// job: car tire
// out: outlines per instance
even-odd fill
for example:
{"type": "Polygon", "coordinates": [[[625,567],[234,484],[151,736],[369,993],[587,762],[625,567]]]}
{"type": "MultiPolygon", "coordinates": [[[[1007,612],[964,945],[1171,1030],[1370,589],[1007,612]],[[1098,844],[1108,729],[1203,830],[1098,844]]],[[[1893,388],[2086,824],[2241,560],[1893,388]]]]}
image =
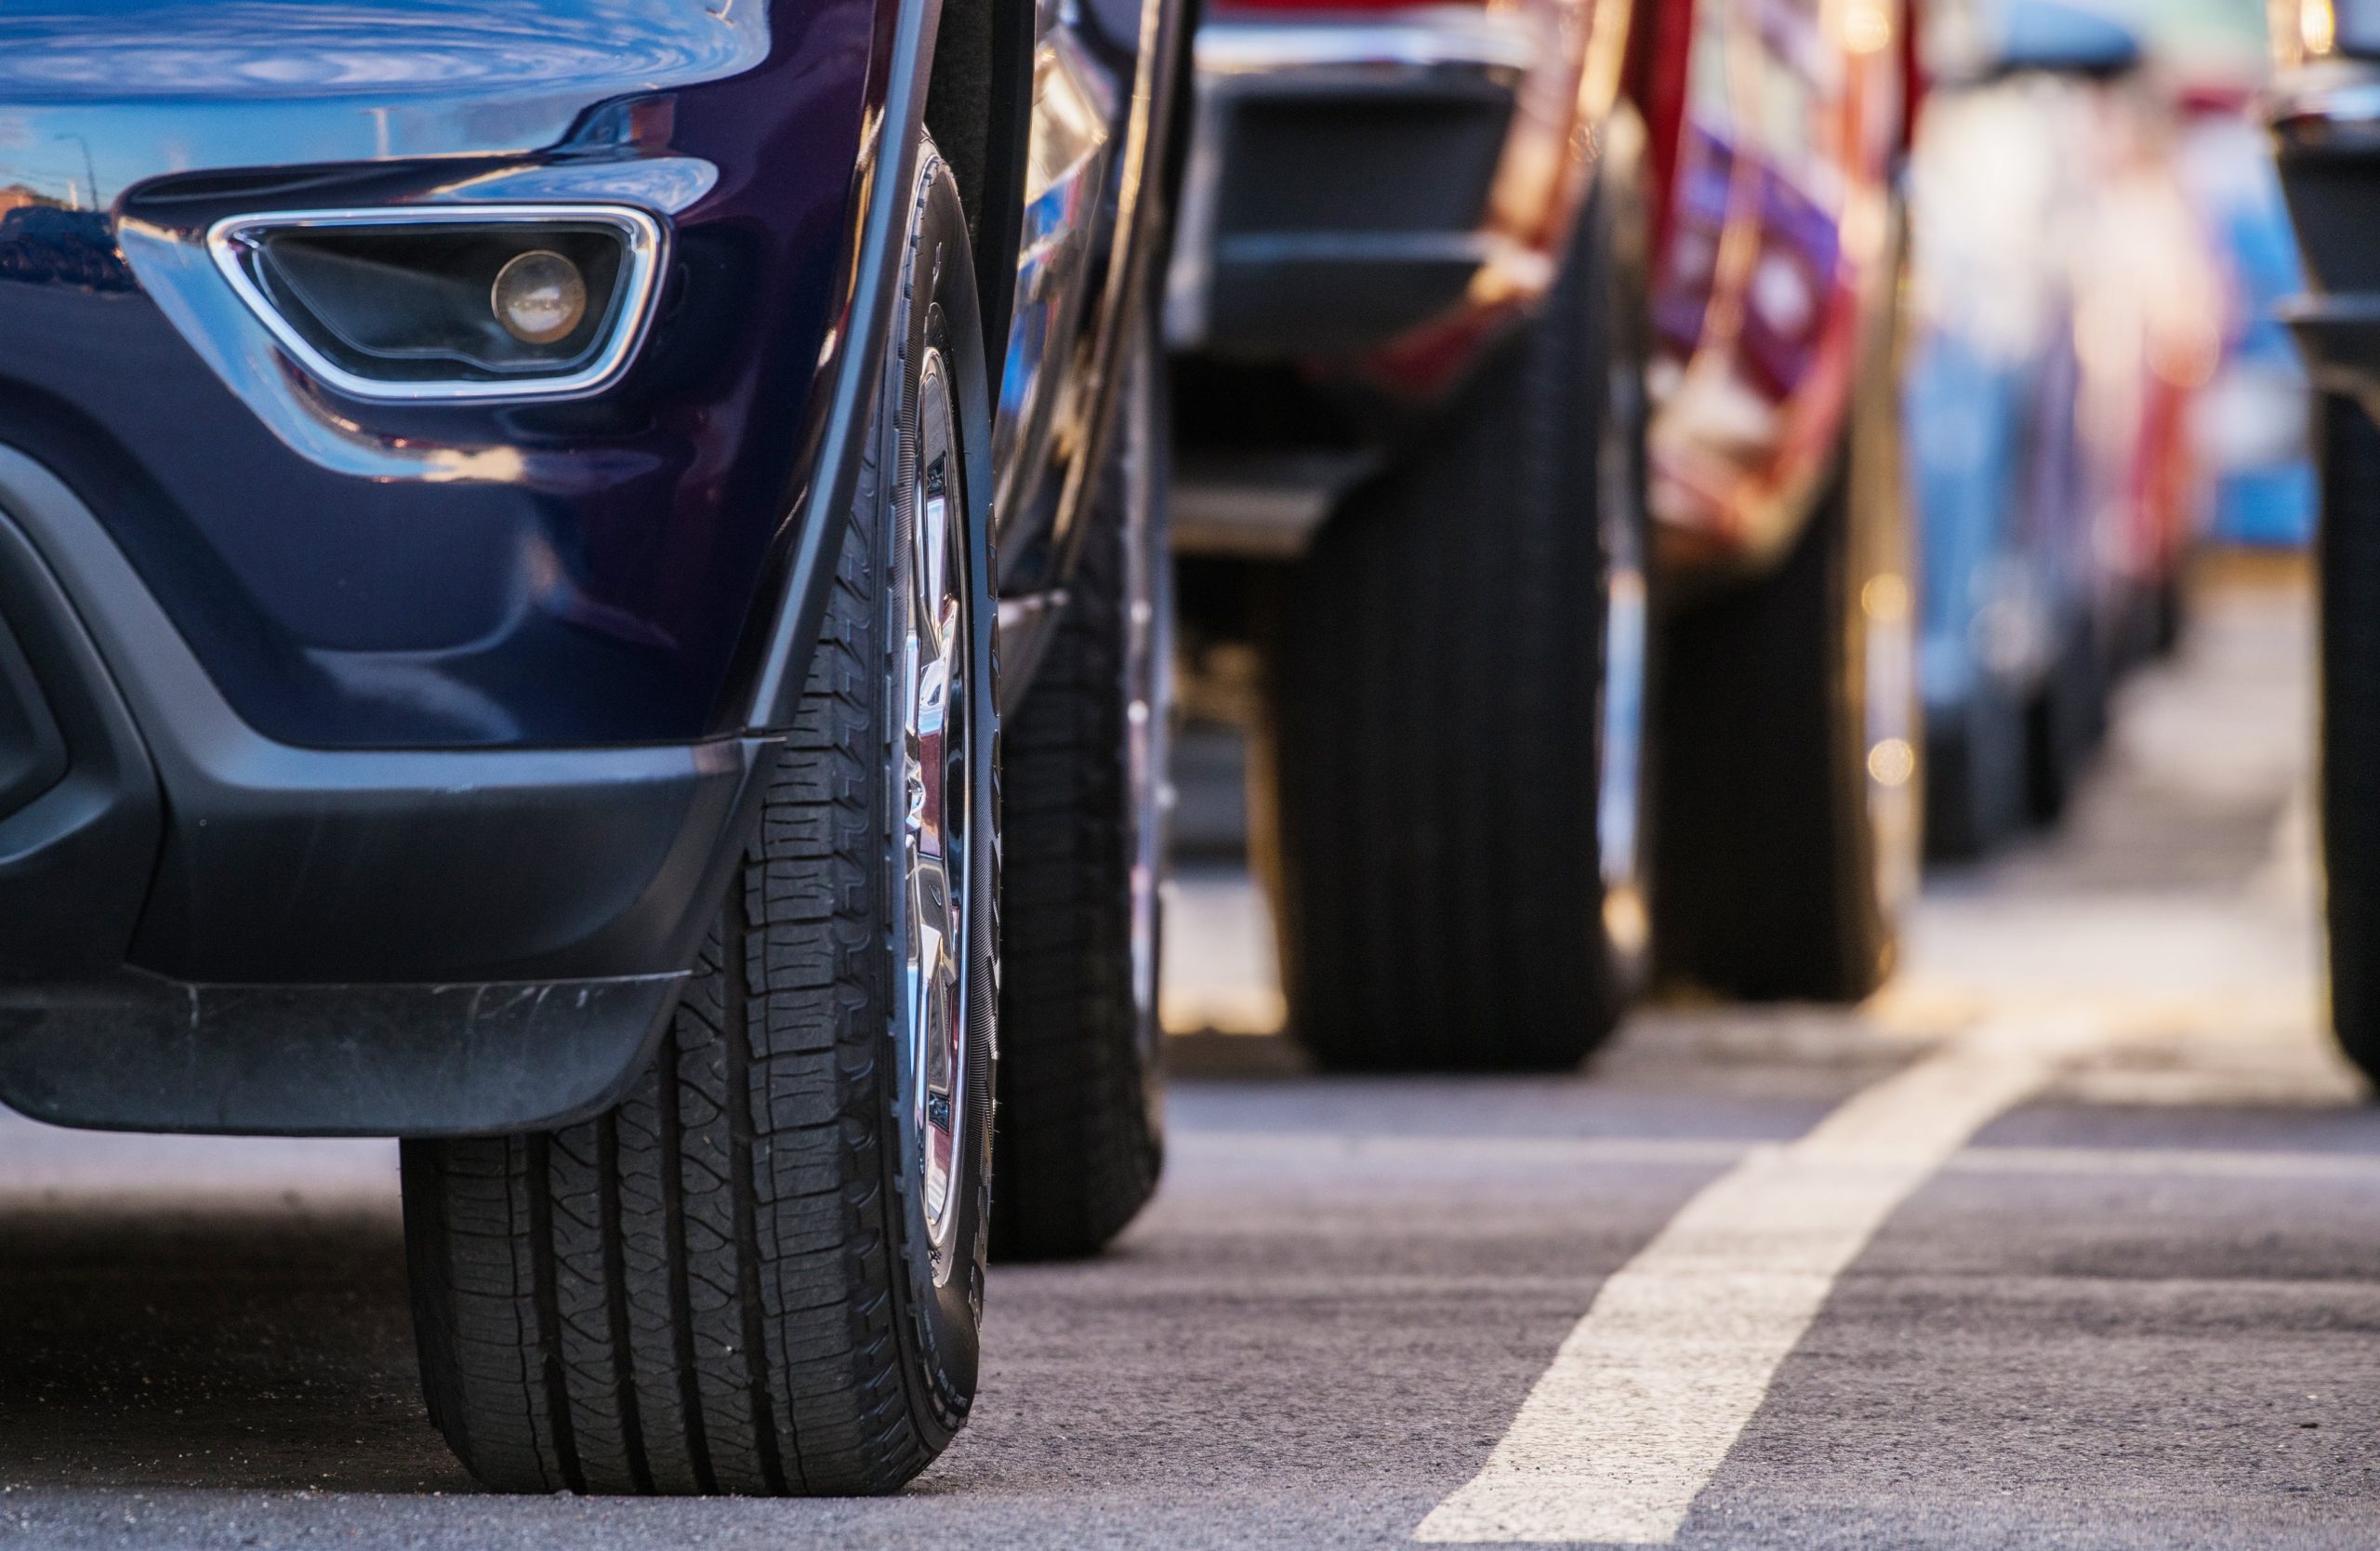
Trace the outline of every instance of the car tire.
{"type": "Polygon", "coordinates": [[[2022,834],[2030,815],[2028,723],[2023,696],[1997,685],[1978,685],[1963,704],[1928,710],[1924,763],[1925,842],[1930,859],[1964,863],[1990,855],[2022,834]]]}
{"type": "Polygon", "coordinates": [[[1003,731],[1003,982],[991,1250],[997,1258],[1046,1259],[1089,1255],[1119,1233],[1154,1194],[1163,1162],[1161,1033],[1157,1014],[1160,895],[1167,844],[1162,793],[1170,734],[1171,577],[1166,522],[1170,421],[1163,390],[1164,360],[1151,324],[1142,324],[1126,361],[1126,397],[1098,496],[1091,507],[1064,614],[1041,658],[1031,688],[1003,731]]]}
{"type": "Polygon", "coordinates": [[[757,826],[654,1063],[610,1111],[549,1133],[405,1143],[402,1151],[408,1253],[425,1389],[432,1420],[473,1474],[493,1488],[529,1491],[854,1495],[893,1491],[933,1459],[966,1418],[975,1391],[988,1199],[997,848],[986,470],[990,417],[965,221],[955,181],[926,143],[876,415],[803,698],[762,794],[757,826]]]}
{"type": "Polygon", "coordinates": [[[1269,651],[1269,722],[1259,741],[1271,776],[1250,806],[1274,830],[1259,864],[1272,877],[1291,1031],[1321,1067],[1342,1070],[1558,1070],[1577,1066],[1615,1027],[1639,981],[1646,923],[1637,848],[1644,758],[1646,589],[1643,205],[1623,153],[1611,158],[1548,302],[1386,471],[1350,495],[1287,578],[1269,651]]]}
{"type": "Polygon", "coordinates": [[[1774,569],[1681,604],[1665,616],[1656,868],[1656,940],[1663,977],[1735,999],[1855,1002],[1879,988],[1895,965],[1898,911],[1914,890],[1921,852],[1923,782],[1906,500],[1900,474],[1897,311],[1872,329],[1840,458],[1805,529],[1774,569]]]}
{"type": "Polygon", "coordinates": [[[2177,656],[2188,632],[2189,616],[2185,559],[2176,558],[2169,563],[2169,568],[2152,584],[2148,631],[2149,657],[2165,662],[2177,656]]]}
{"type": "Polygon", "coordinates": [[[2045,827],[2061,822],[2105,736],[2109,717],[2109,674],[2095,624],[2086,616],[2067,626],[2045,682],[2029,704],[2027,714],[2028,804],[2031,820],[2045,827]]]}
{"type": "Polygon", "coordinates": [[[2320,405],[2321,504],[2318,541],[2320,652],[2320,801],[2331,1017],[2340,1049],[2368,1080],[2380,1084],[2380,429],[2354,398],[2325,394],[2320,405]]]}

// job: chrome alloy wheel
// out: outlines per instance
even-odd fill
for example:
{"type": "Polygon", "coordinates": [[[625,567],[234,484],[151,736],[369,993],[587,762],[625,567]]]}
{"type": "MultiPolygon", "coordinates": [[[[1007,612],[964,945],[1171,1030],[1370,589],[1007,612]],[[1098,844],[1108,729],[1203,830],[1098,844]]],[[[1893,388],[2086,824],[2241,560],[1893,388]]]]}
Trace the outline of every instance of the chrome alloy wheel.
{"type": "Polygon", "coordinates": [[[980,1119],[971,1088],[989,1075],[971,1069],[967,1045],[975,980],[969,959],[976,902],[969,867],[974,761],[985,756],[971,726],[970,643],[972,638],[965,500],[952,387],[941,351],[929,349],[919,370],[914,438],[905,448],[901,506],[895,537],[895,601],[899,610],[901,755],[898,762],[903,942],[896,946],[903,975],[901,1018],[915,1081],[918,1187],[936,1283],[945,1282],[960,1257],[953,1253],[962,1159],[981,1139],[967,1133],[980,1119]]]}

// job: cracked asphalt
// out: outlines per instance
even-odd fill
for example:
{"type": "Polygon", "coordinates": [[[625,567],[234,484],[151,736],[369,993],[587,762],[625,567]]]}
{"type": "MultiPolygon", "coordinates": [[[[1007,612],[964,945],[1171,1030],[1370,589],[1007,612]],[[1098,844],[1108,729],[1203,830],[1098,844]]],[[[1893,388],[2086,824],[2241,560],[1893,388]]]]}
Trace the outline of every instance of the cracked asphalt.
{"type": "MultiPolygon", "coordinates": [[[[1645,1012],[1587,1071],[1559,1082],[1317,1080],[1276,1038],[1209,1031],[1177,1037],[1169,1175],[1159,1200],[1109,1256],[1081,1266],[999,1267],[990,1282],[980,1411],[961,1440],[902,1498],[823,1504],[496,1497],[476,1491],[426,1424],[414,1385],[392,1145],[86,1136],[0,1122],[0,1542],[46,1546],[760,1547],[1402,1546],[1439,1504],[1483,1472],[1606,1280],[1647,1253],[1685,1208],[1805,1137],[1854,1095],[1983,1030],[2066,1024],[2084,1031],[2046,1079],[1925,1173],[1827,1283],[1807,1327],[1791,1330],[1739,1429],[1673,1403],[1580,1421],[1581,1440],[1642,1422],[1656,1454],[1682,1434],[1714,1463],[1674,1479],[1685,1547],[2372,1547],[2380,1527],[2380,1119],[2321,1037],[2307,793],[2309,612],[2302,578],[2266,566],[2211,587],[2183,656],[2127,689],[2108,758],[2064,833],[1930,888],[1897,986],[1858,1013],[1670,1006],[1645,1012]]],[[[1209,868],[1180,882],[1169,1007],[1180,1025],[1261,1026],[1271,992],[1246,880],[1209,868]]]]}

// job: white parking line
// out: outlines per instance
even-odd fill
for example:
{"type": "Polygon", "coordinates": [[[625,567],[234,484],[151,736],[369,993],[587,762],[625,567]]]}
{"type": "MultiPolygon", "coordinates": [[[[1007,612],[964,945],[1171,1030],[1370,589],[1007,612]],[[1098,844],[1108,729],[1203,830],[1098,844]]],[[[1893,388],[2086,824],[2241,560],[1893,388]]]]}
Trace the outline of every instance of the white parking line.
{"type": "Polygon", "coordinates": [[[2315,1182],[2327,1180],[2355,1183],[2365,1187],[2380,1183],[2380,1158],[2369,1154],[2295,1151],[2248,1151],[2177,1148],[1995,1147],[1969,1150],[1946,1162],[1942,1172],[1961,1174],[2127,1175],[2171,1179],[2315,1182]]]}
{"type": "MultiPolygon", "coordinates": [[[[1229,1170],[1270,1178],[1287,1165],[1310,1177],[1340,1165],[1369,1181],[1392,1178],[1445,1179],[1449,1165],[1549,1168],[1713,1169],[1730,1166],[1778,1144],[1715,1138],[1439,1135],[1415,1133],[1350,1134],[1185,1131],[1168,1137],[1168,1159],[1217,1173],[1229,1170]]],[[[1997,1146],[1965,1150],[1941,1161],[1939,1172],[1955,1174],[2017,1175],[2100,1175],[2255,1180],[2338,1180],[2380,1183],[2380,1155],[2365,1152],[2155,1147],[2147,1147],[1997,1146]]],[[[1356,1224],[1350,1233],[1370,1233],[1370,1226],[1356,1224]]]]}
{"type": "Polygon", "coordinates": [[[1893,1211],[1987,1123],[2036,1091],[2060,1064],[2098,1034],[2080,1020],[1990,1021],[1899,1073],[1859,1092],[1797,1143],[1756,1150],[1697,1195],[1647,1246],[1605,1283],[1478,1475],[1438,1505],[1414,1531],[1419,1542],[1665,1544],[1674,1539],[1688,1511],[1760,1406],[1775,1372],[1818,1312],[1834,1282],[1893,1211]]]}

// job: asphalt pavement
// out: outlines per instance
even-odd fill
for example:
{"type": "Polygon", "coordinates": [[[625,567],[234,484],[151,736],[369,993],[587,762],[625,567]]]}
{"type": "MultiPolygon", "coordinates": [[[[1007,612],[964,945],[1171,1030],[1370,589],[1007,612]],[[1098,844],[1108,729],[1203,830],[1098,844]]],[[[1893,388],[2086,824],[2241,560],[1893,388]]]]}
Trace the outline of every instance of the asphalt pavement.
{"type": "MultiPolygon", "coordinates": [[[[391,1146],[87,1136],[0,1123],[0,1542],[37,1545],[466,1547],[1363,1546],[1481,1541],[1727,1546],[2375,1546],[2380,1536],[2380,1117],[2322,1042],[2307,805],[2309,616],[2301,577],[2252,567],[2207,591],[2183,655],[2128,688],[2106,762],[2062,836],[1931,889],[1897,985],[1861,1012],[1669,1007],[1643,1014],[1587,1071],[1565,1081],[1323,1080],[1263,1033],[1198,1031],[1177,1039],[1168,1177],[1159,1200],[1108,1257],[1080,1266],[998,1268],[991,1279],[978,1417],[949,1453],[900,1499],[822,1504],[497,1497],[475,1491],[426,1424],[415,1391],[391,1146]]],[[[1247,1031],[1278,1014],[1247,882],[1209,868],[1181,881],[1168,1006],[1181,1025],[1247,1031]]]]}

